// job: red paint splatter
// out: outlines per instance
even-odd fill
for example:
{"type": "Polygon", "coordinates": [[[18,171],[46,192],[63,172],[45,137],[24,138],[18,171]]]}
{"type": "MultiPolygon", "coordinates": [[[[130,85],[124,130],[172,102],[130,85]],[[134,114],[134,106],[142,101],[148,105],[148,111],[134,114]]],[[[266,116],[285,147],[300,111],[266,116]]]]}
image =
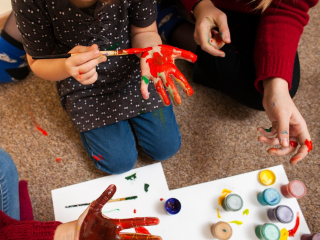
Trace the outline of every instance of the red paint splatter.
{"type": "Polygon", "coordinates": [[[307,138],[305,141],[305,144],[308,148],[308,152],[310,152],[313,148],[311,139],[310,142],[307,138]]]}
{"type": "Polygon", "coordinates": [[[161,198],[160,197],[160,201],[163,201],[165,199],[161,198]]]}
{"type": "Polygon", "coordinates": [[[299,212],[297,212],[296,224],[295,224],[294,228],[288,231],[289,233],[289,237],[294,237],[294,236],[296,233],[299,227],[300,223],[300,221],[299,212]]]}
{"type": "Polygon", "coordinates": [[[56,161],[59,162],[60,162],[61,158],[57,158],[56,161]]]}
{"type": "Polygon", "coordinates": [[[100,161],[100,160],[97,156],[93,155],[92,157],[98,161],[100,161]]]}
{"type": "Polygon", "coordinates": [[[298,143],[294,141],[290,141],[290,145],[295,148],[298,146],[298,143]]]}
{"type": "Polygon", "coordinates": [[[134,213],[136,213],[136,209],[134,209],[134,213]]]}
{"type": "Polygon", "coordinates": [[[99,155],[98,154],[99,158],[104,160],[103,156],[99,155]]]}
{"type": "Polygon", "coordinates": [[[38,130],[45,136],[48,136],[48,133],[43,129],[42,129],[36,121],[34,115],[33,116],[31,105],[29,106],[30,110],[29,108],[29,113],[31,117],[31,119],[33,123],[37,129],[38,130]]]}
{"type": "Polygon", "coordinates": [[[146,228],[142,227],[138,227],[136,228],[135,229],[136,234],[137,233],[146,234],[150,234],[150,233],[146,228]]]}
{"type": "Polygon", "coordinates": [[[48,135],[46,131],[39,126],[36,126],[37,130],[39,130],[43,135],[47,136],[48,135]]]}
{"type": "Polygon", "coordinates": [[[78,79],[81,80],[82,76],[81,77],[81,72],[79,70],[78,79]]]}

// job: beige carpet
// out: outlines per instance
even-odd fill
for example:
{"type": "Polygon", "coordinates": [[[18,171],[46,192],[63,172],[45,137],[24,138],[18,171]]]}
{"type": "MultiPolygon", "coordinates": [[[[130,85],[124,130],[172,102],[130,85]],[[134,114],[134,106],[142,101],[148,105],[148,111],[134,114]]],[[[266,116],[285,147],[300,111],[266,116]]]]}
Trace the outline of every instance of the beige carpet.
{"type": "MultiPolygon", "coordinates": [[[[305,183],[308,189],[308,195],[299,201],[301,207],[311,231],[320,231],[320,152],[319,148],[320,136],[320,123],[319,118],[320,100],[319,96],[320,90],[320,46],[319,42],[320,36],[320,5],[310,11],[311,19],[303,34],[299,48],[302,78],[299,90],[294,100],[308,124],[314,145],[314,149],[306,159],[294,167],[288,164],[289,157],[271,157],[266,153],[267,147],[257,141],[258,134],[255,129],[259,126],[269,127],[269,123],[265,113],[251,110],[238,104],[228,97],[216,91],[191,83],[195,93],[191,98],[183,97],[183,105],[175,108],[176,115],[181,130],[183,143],[178,154],[164,162],[163,166],[170,190],[235,175],[276,165],[283,164],[290,180],[299,179],[305,183]]],[[[45,221],[54,219],[51,195],[51,190],[80,182],[105,176],[103,172],[97,170],[83,148],[78,134],[67,115],[60,106],[54,83],[43,80],[31,74],[28,79],[19,83],[0,85],[0,146],[9,152],[15,161],[19,172],[20,178],[28,181],[32,204],[34,209],[35,219],[45,221]],[[40,126],[47,131],[48,136],[42,135],[35,127],[32,121],[30,110],[40,126]],[[61,158],[60,163],[56,162],[56,158],[61,158]]],[[[192,65],[184,62],[179,62],[179,66],[188,79],[192,80],[192,65]]],[[[153,163],[146,155],[141,154],[137,162],[136,168],[153,163]]]]}

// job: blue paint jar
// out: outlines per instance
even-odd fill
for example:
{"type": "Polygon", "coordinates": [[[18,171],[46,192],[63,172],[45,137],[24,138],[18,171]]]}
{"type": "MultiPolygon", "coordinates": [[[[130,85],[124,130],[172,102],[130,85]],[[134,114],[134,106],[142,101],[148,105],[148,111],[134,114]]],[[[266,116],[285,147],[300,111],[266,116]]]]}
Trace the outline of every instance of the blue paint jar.
{"type": "Polygon", "coordinates": [[[231,211],[235,212],[241,210],[243,206],[243,201],[241,197],[237,194],[230,193],[232,194],[228,194],[222,201],[222,208],[226,211],[231,211]]]}
{"type": "Polygon", "coordinates": [[[172,198],[168,199],[165,203],[165,207],[164,205],[166,213],[170,215],[175,215],[179,213],[181,209],[181,204],[179,200],[175,198],[172,198]]]}
{"type": "Polygon", "coordinates": [[[266,189],[262,192],[258,194],[257,198],[260,204],[264,206],[268,206],[266,205],[273,206],[279,204],[281,200],[281,196],[279,192],[275,189],[273,188],[270,188],[266,189]]]}
{"type": "Polygon", "coordinates": [[[277,207],[272,209],[269,209],[267,213],[269,220],[276,223],[283,223],[285,224],[290,223],[292,222],[294,218],[294,214],[291,208],[287,206],[283,205],[281,205],[277,207]]]}

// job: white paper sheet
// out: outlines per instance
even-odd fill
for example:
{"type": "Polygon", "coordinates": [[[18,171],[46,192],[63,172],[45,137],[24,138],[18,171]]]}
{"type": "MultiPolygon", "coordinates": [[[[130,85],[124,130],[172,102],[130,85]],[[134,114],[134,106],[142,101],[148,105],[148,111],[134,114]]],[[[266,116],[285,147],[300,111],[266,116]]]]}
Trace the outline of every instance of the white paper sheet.
{"type": "Polygon", "coordinates": [[[103,191],[111,184],[115,184],[117,188],[117,191],[114,196],[113,199],[134,196],[138,196],[137,200],[131,200],[109,203],[103,208],[103,212],[119,209],[119,211],[113,211],[105,214],[112,218],[126,218],[138,216],[133,212],[138,206],[140,202],[145,202],[144,199],[149,195],[154,196],[163,192],[167,192],[169,191],[161,163],[157,163],[147,166],[134,169],[126,173],[118,175],[113,175],[73,185],[58,189],[52,190],[52,195],[55,218],[56,221],[66,222],[76,220],[80,216],[87,206],[76,207],[72,208],[65,208],[65,206],[84,203],[90,203],[102,194],[103,191]],[[136,173],[136,179],[132,181],[124,178],[136,173]],[[149,184],[148,192],[145,192],[144,187],[145,183],[149,184]]]}
{"type": "MultiPolygon", "coordinates": [[[[213,223],[220,221],[225,221],[227,222],[236,220],[244,222],[239,226],[232,224],[233,233],[232,240],[258,240],[255,234],[255,227],[260,224],[269,223],[267,216],[267,210],[272,207],[261,206],[257,200],[257,194],[267,188],[259,183],[258,178],[259,171],[252,172],[214,181],[178,189],[171,191],[164,195],[151,196],[144,205],[137,209],[140,215],[157,216],[160,220],[159,226],[146,227],[152,234],[161,236],[165,240],[206,240],[213,239],[210,229],[213,223]],[[242,210],[238,212],[226,212],[218,204],[218,199],[223,189],[225,188],[238,193],[242,196],[244,203],[242,210]],[[181,203],[182,208],[179,214],[172,216],[165,213],[164,208],[164,204],[167,199],[172,197],[179,199],[181,203]],[[245,209],[249,209],[249,215],[242,216],[245,209]],[[219,207],[221,218],[217,218],[217,207],[219,207]],[[165,198],[160,202],[159,198],[165,198]]],[[[276,224],[280,230],[285,227],[288,231],[294,227],[296,218],[296,214],[299,210],[300,216],[300,226],[295,237],[288,238],[288,240],[300,240],[300,235],[310,232],[296,199],[288,199],[283,197],[280,204],[289,206],[295,214],[294,221],[289,224],[276,224]]],[[[270,186],[280,191],[280,186],[288,183],[288,178],[282,165],[274,167],[268,168],[276,174],[277,179],[275,184],[270,186]]]]}

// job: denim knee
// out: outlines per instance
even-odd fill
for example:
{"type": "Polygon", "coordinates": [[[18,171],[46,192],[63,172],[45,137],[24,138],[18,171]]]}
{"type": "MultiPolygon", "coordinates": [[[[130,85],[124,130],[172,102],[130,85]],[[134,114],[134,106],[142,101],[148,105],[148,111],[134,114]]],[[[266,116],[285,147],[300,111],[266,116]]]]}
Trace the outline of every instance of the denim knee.
{"type": "Polygon", "coordinates": [[[11,157],[4,149],[0,148],[0,174],[1,172],[0,176],[5,174],[6,175],[10,175],[11,177],[15,177],[15,175],[18,181],[18,173],[14,162],[11,157]]]}
{"type": "Polygon", "coordinates": [[[160,148],[156,146],[154,150],[151,154],[149,150],[148,152],[150,153],[148,155],[153,159],[157,161],[163,161],[168,159],[177,153],[181,146],[181,136],[179,133],[179,138],[178,136],[175,142],[171,142],[167,144],[166,143],[166,148],[164,144],[162,148],[160,146],[160,148]]]}
{"type": "Polygon", "coordinates": [[[111,156],[105,157],[99,161],[91,157],[94,161],[96,167],[101,170],[110,174],[121,174],[131,170],[134,168],[137,158],[138,155],[136,151],[136,154],[119,154],[119,153],[113,156],[111,156]]]}

